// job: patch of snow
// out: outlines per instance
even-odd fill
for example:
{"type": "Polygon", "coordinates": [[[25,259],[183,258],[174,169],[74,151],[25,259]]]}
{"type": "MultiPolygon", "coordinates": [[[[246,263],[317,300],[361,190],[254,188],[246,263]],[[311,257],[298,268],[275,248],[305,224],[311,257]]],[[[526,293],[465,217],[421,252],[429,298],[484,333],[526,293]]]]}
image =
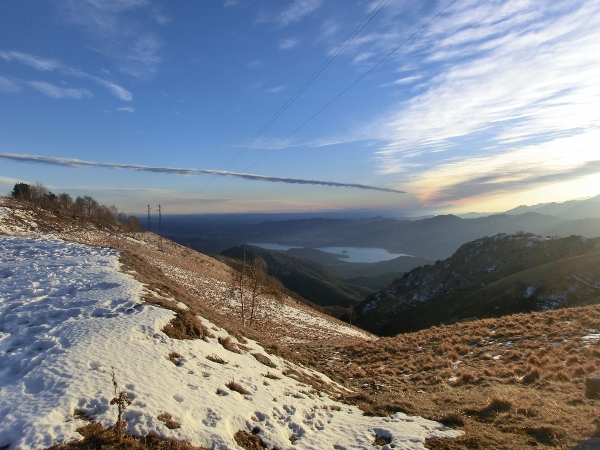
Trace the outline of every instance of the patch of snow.
{"type": "MultiPolygon", "coordinates": [[[[76,408],[106,427],[116,422],[117,410],[109,401],[113,396],[112,373],[113,367],[120,389],[128,392],[134,401],[124,412],[128,432],[139,435],[153,431],[164,437],[181,439],[214,449],[239,448],[232,437],[236,431],[259,429],[259,436],[269,447],[288,448],[291,434],[296,437],[294,447],[300,449],[345,448],[351,449],[370,448],[377,433],[391,437],[390,448],[423,448],[426,438],[460,436],[462,432],[448,429],[436,422],[399,413],[387,418],[364,416],[358,408],[337,402],[282,374],[285,367],[335,384],[325,376],[270,355],[277,368],[268,370],[280,380],[264,378],[267,369],[250,354],[265,351],[253,341],[247,341],[248,353],[238,354],[227,351],[217,340],[226,334],[202,340],[179,341],[168,338],[160,329],[174,317],[174,312],[141,303],[144,287],[130,275],[118,271],[118,254],[111,250],[86,246],[53,239],[20,238],[0,236],[0,379],[0,446],[10,445],[12,449],[39,449],[81,437],[75,430],[85,423],[72,415],[76,408]],[[167,412],[182,425],[170,431],[156,416],[167,412]],[[244,395],[230,390],[225,385],[233,380],[250,392],[244,395]],[[224,365],[208,360],[206,356],[214,354],[229,363],[224,365]],[[173,351],[181,355],[177,365],[167,358],[173,351]]],[[[204,319],[209,328],[217,328],[204,319]]]]}
{"type": "Polygon", "coordinates": [[[567,299],[566,293],[559,293],[555,294],[541,295],[538,299],[538,310],[544,312],[544,311],[557,309],[566,305],[567,299]]]}
{"type": "Polygon", "coordinates": [[[600,334],[595,333],[591,333],[586,335],[581,338],[584,343],[589,345],[590,344],[596,342],[600,340],[600,334]]]}
{"type": "Polygon", "coordinates": [[[529,298],[534,295],[537,289],[537,287],[536,285],[532,285],[527,287],[525,292],[524,295],[525,298],[529,298]]]}

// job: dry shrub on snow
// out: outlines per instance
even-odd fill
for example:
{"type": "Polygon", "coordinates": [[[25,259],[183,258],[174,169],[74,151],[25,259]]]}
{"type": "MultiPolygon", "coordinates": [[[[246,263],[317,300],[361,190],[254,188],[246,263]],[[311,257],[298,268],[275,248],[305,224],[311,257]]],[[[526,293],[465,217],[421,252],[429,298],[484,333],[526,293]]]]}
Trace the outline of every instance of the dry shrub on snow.
{"type": "Polygon", "coordinates": [[[273,368],[277,368],[276,364],[272,362],[272,360],[265,355],[261,353],[256,352],[251,355],[258,361],[262,364],[268,367],[273,368]]]}
{"type": "Polygon", "coordinates": [[[246,389],[239,384],[233,380],[226,384],[226,387],[233,391],[237,392],[243,395],[248,395],[252,393],[246,389]]]}
{"type": "Polygon", "coordinates": [[[234,342],[230,335],[225,337],[220,337],[218,338],[218,342],[226,349],[231,352],[240,354],[241,352],[242,354],[242,349],[248,349],[241,345],[234,342]]]}
{"type": "Polygon", "coordinates": [[[165,423],[165,426],[170,429],[176,429],[181,427],[181,424],[173,419],[171,414],[165,412],[165,413],[158,414],[157,419],[165,423]]]}
{"type": "Polygon", "coordinates": [[[206,356],[206,360],[207,359],[216,363],[224,365],[229,363],[217,355],[213,353],[206,356]]]}
{"type": "Polygon", "coordinates": [[[202,339],[210,334],[198,318],[197,315],[189,311],[185,310],[186,311],[177,311],[176,317],[169,322],[162,330],[170,338],[183,340],[188,339],[202,339]]]}
{"type": "Polygon", "coordinates": [[[234,439],[239,446],[246,450],[262,450],[267,448],[266,444],[260,438],[257,434],[261,431],[257,428],[255,428],[252,433],[242,430],[237,431],[234,435],[234,439]]]}

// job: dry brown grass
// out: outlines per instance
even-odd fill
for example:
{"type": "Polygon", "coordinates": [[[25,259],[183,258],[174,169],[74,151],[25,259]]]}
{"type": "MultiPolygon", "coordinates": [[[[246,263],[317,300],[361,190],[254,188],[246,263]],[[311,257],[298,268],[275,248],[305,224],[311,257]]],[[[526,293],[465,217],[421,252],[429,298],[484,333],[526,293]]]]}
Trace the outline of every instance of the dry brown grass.
{"type": "Polygon", "coordinates": [[[260,438],[257,434],[261,431],[255,428],[252,433],[242,430],[237,431],[234,435],[234,439],[239,446],[246,450],[262,450],[267,448],[266,444],[260,438]]]}
{"type": "Polygon", "coordinates": [[[172,352],[167,355],[167,359],[177,366],[183,365],[182,364],[184,360],[182,356],[178,353],[176,352],[172,352]]]}
{"type": "Polygon", "coordinates": [[[436,420],[465,431],[465,435],[459,439],[427,441],[430,449],[455,449],[488,448],[514,450],[539,445],[570,448],[596,434],[599,400],[585,398],[585,377],[600,368],[600,342],[583,341],[583,336],[600,330],[600,305],[584,307],[526,314],[454,324],[378,340],[333,348],[297,347],[306,364],[311,364],[337,381],[360,393],[343,399],[362,408],[366,414],[387,415],[399,411],[436,420]]]}
{"type": "Polygon", "coordinates": [[[248,395],[252,393],[246,389],[238,383],[237,383],[233,380],[226,384],[226,387],[231,390],[239,393],[243,395],[248,395]]]}
{"type": "Polygon", "coordinates": [[[216,363],[224,365],[228,364],[228,362],[222,358],[215,354],[210,354],[206,356],[206,360],[207,359],[216,363]]]}
{"type": "Polygon", "coordinates": [[[282,378],[278,376],[269,372],[265,373],[267,374],[263,374],[263,376],[270,379],[277,380],[281,379],[282,378]]]}
{"type": "Polygon", "coordinates": [[[218,338],[218,342],[227,350],[231,352],[239,354],[243,351],[247,350],[247,347],[235,342],[234,341],[231,337],[232,336],[228,336],[224,337],[220,337],[218,338]]]}
{"type": "Polygon", "coordinates": [[[262,364],[268,367],[273,368],[277,368],[276,364],[272,362],[272,360],[265,355],[261,353],[256,352],[251,355],[258,361],[262,364]]]}
{"type": "Polygon", "coordinates": [[[177,421],[173,419],[171,414],[165,412],[165,413],[158,414],[157,419],[165,423],[165,426],[170,429],[177,429],[181,427],[181,424],[177,421]]]}
{"type": "Polygon", "coordinates": [[[197,315],[189,311],[185,310],[186,311],[177,311],[175,318],[170,321],[162,330],[166,335],[174,339],[202,339],[206,336],[212,336],[202,324],[198,318],[197,315]]]}
{"type": "Polygon", "coordinates": [[[155,434],[151,433],[145,436],[134,436],[115,433],[112,428],[104,428],[100,425],[95,423],[91,423],[76,430],[85,438],[80,441],[66,443],[51,447],[47,450],[69,450],[73,449],[88,450],[94,450],[98,449],[109,450],[121,450],[125,449],[136,450],[210,450],[204,447],[199,447],[193,446],[187,442],[181,441],[164,439],[155,434]]]}

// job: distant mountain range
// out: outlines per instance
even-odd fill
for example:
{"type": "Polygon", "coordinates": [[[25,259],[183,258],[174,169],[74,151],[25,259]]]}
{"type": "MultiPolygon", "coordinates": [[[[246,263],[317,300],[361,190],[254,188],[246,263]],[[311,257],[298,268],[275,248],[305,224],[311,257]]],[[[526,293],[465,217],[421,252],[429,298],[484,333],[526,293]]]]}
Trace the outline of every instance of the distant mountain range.
{"type": "Polygon", "coordinates": [[[508,214],[521,214],[531,212],[558,217],[564,220],[595,219],[600,218],[600,195],[584,200],[573,200],[560,203],[553,202],[551,203],[543,203],[531,206],[520,206],[505,212],[508,214]]]}
{"type": "Polygon", "coordinates": [[[501,233],[513,234],[519,231],[529,232],[545,236],[558,236],[581,235],[589,237],[600,236],[600,195],[591,199],[516,208],[506,213],[474,218],[464,219],[454,215],[443,215],[417,220],[402,220],[380,217],[364,219],[331,219],[319,218],[258,222],[252,215],[252,221],[246,224],[239,215],[231,222],[202,221],[200,216],[165,219],[165,235],[171,239],[206,253],[218,253],[235,245],[253,242],[264,242],[309,248],[333,246],[374,247],[434,260],[449,258],[462,244],[476,239],[501,233]]]}
{"type": "Polygon", "coordinates": [[[359,325],[380,335],[389,335],[426,328],[434,325],[447,324],[467,319],[500,316],[520,312],[537,311],[597,303],[600,299],[600,238],[589,239],[581,236],[572,236],[565,238],[542,238],[524,232],[516,235],[500,234],[493,237],[485,237],[463,245],[449,258],[424,267],[415,268],[396,280],[387,288],[369,297],[356,308],[359,325]]]}

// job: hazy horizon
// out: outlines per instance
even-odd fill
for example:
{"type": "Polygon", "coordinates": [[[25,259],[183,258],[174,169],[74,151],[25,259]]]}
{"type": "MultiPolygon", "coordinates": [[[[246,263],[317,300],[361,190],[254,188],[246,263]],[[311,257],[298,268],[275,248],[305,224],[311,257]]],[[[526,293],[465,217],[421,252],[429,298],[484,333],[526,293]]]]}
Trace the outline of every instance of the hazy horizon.
{"type": "Polygon", "coordinates": [[[33,3],[0,3],[0,135],[0,191],[9,192],[15,182],[42,183],[54,192],[88,195],[124,211],[143,214],[147,205],[162,205],[166,213],[254,213],[389,210],[401,215],[506,211],[518,206],[595,196],[600,185],[600,64],[600,3],[581,0],[558,3],[531,1],[432,0],[418,3],[403,0],[361,1],[323,0],[184,2],[157,0],[57,0],[33,3]]]}

